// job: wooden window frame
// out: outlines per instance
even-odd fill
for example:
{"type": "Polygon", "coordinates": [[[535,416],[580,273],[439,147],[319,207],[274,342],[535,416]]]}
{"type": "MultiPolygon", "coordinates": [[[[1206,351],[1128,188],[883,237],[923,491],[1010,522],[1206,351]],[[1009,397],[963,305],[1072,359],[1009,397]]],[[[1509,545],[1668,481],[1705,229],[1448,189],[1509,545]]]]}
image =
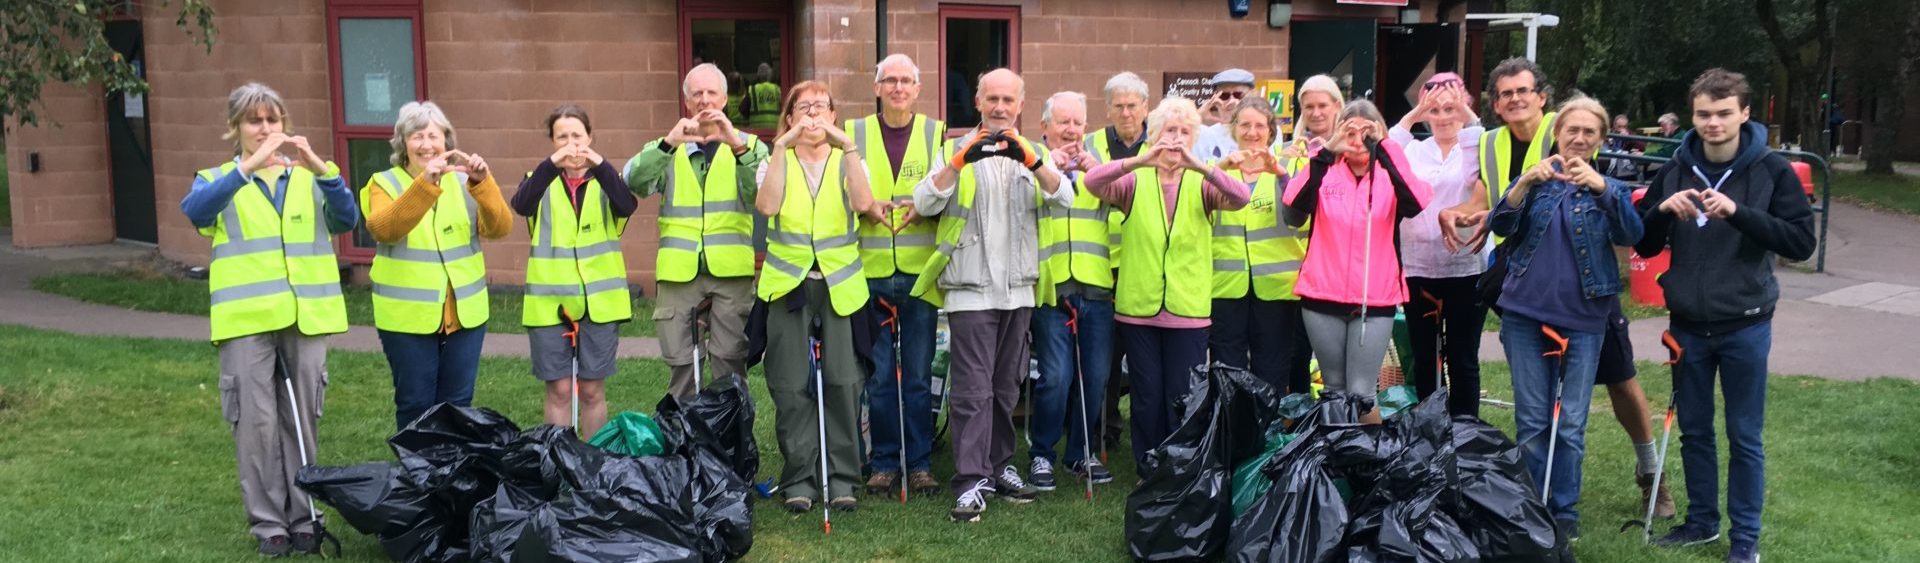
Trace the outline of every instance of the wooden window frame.
{"type": "MultiPolygon", "coordinates": [[[[342,164],[342,178],[352,178],[347,144],[351,140],[389,140],[393,135],[392,125],[352,125],[345,122],[345,97],[341,47],[339,43],[340,23],[342,19],[410,19],[413,27],[415,78],[415,100],[429,100],[424,35],[424,10],[420,0],[327,0],[326,7],[329,94],[331,110],[334,162],[342,164]]],[[[374,256],[374,248],[355,246],[352,231],[336,236],[338,259],[353,264],[370,264],[374,256]]],[[[361,186],[350,186],[346,189],[357,191],[361,186]]]]}
{"type": "MultiPolygon", "coordinates": [[[[1021,37],[1020,33],[1021,9],[1019,5],[993,5],[942,3],[938,7],[938,60],[940,68],[945,68],[948,54],[947,24],[949,19],[965,19],[1002,20],[1008,22],[1008,59],[1006,68],[1020,73],[1020,53],[1021,37]]],[[[945,122],[948,118],[946,111],[948,106],[946,76],[942,73],[939,89],[939,118],[945,122]]],[[[964,134],[964,130],[949,129],[947,136],[951,138],[964,134]]]]}
{"type": "MultiPolygon", "coordinates": [[[[675,102],[682,118],[691,117],[678,93],[680,82],[693,67],[693,22],[698,19],[774,19],[778,21],[781,40],[781,55],[777,81],[783,93],[799,80],[795,69],[794,32],[794,8],[791,0],[678,0],[677,13],[677,53],[679,73],[674,77],[676,97],[675,102]]],[[[768,139],[774,138],[776,131],[749,128],[736,123],[736,129],[768,139]]]]}

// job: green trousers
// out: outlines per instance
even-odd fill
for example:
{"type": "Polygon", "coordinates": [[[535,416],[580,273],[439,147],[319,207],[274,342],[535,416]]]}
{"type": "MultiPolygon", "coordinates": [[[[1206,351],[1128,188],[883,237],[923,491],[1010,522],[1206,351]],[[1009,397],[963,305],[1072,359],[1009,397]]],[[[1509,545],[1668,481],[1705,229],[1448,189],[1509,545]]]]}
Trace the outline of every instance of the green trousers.
{"type": "Polygon", "coordinates": [[[786,498],[801,497],[821,499],[819,406],[815,397],[824,397],[825,421],[830,479],[829,497],[853,496],[860,483],[860,465],[858,417],[864,377],[855,355],[850,318],[833,313],[826,284],[822,280],[808,279],[793,291],[803,291],[808,304],[798,310],[789,310],[786,298],[768,304],[765,373],[776,411],[776,436],[785,462],[779,482],[786,498]],[[814,374],[811,367],[812,349],[809,339],[811,322],[817,317],[821,322],[824,393],[814,393],[814,374]]]}

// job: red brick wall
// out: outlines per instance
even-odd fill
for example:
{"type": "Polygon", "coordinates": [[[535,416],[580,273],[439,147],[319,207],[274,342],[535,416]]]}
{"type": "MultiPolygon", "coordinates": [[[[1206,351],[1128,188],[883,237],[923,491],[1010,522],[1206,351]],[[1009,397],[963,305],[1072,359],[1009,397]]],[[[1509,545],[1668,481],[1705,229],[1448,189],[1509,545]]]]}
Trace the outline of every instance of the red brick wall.
{"type": "Polygon", "coordinates": [[[198,234],[178,209],[198,170],[221,164],[234,156],[232,142],[221,138],[227,132],[225,99],[233,88],[253,80],[274,88],[287,102],[292,134],[309,137],[321,156],[334,159],[323,0],[292,0],[272,2],[213,0],[218,33],[212,53],[192,42],[174,24],[174,17],[164,9],[149,7],[144,22],[149,81],[153,91],[148,98],[155,171],[156,204],[160,249],[167,258],[202,265],[209,260],[210,242],[198,234]]]}
{"type": "Polygon", "coordinates": [[[6,135],[14,246],[27,248],[102,243],[114,240],[110,180],[106,142],[105,111],[100,87],[78,88],[50,82],[42,89],[42,106],[37,112],[40,125],[28,128],[9,117],[6,135]],[[29,173],[29,153],[39,152],[42,171],[29,173]]]}

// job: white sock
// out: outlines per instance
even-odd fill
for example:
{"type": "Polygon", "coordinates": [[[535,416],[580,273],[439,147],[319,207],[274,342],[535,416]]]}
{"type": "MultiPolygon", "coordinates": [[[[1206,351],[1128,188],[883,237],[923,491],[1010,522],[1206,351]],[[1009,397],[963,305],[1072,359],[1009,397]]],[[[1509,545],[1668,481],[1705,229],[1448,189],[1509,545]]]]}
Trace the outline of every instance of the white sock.
{"type": "Polygon", "coordinates": [[[1638,475],[1649,475],[1655,472],[1654,467],[1656,463],[1656,455],[1654,442],[1651,441],[1643,443],[1634,443],[1633,446],[1638,462],[1638,475]]]}

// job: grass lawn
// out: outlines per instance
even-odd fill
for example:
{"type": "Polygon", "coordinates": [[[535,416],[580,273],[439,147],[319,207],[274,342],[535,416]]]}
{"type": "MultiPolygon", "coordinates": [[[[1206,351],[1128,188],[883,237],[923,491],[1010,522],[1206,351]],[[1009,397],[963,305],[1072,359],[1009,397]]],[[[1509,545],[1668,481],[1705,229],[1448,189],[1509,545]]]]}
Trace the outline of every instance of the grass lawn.
{"type": "MultiPolygon", "coordinates": [[[[146,311],[199,315],[208,315],[208,282],[188,279],[160,272],[141,270],[127,270],[110,273],[70,273],[45,276],[31,281],[35,290],[69,297],[83,301],[146,311]]],[[[521,294],[514,288],[490,290],[491,313],[487,328],[490,333],[523,334],[521,294]]],[[[346,286],[345,292],[349,324],[372,326],[374,322],[370,287],[346,286]]],[[[621,336],[654,336],[653,303],[647,298],[635,298],[633,321],[621,324],[621,336]]]]}
{"type": "MultiPolygon", "coordinates": [[[[0,374],[0,526],[0,552],[17,561],[218,561],[255,560],[238,499],[230,434],[219,419],[215,353],[202,343],[69,335],[0,325],[0,356],[9,359],[0,374]]],[[[1770,489],[1762,550],[1771,561],[1920,561],[1920,540],[1914,537],[1920,500],[1920,418],[1896,415],[1920,400],[1920,384],[1896,379],[1852,383],[1776,375],[1770,383],[1770,489]]],[[[1064,479],[1062,488],[1025,507],[993,503],[980,524],[958,525],[946,522],[949,497],[917,498],[907,505],[869,497],[860,512],[835,514],[837,534],[822,538],[818,512],[791,517],[769,502],[755,505],[755,544],[748,561],[1127,561],[1123,536],[1124,486],[1104,485],[1090,504],[1064,479]]],[[[1647,563],[1720,561],[1726,545],[1660,551],[1638,545],[1639,535],[1612,532],[1642,508],[1630,476],[1633,454],[1618,426],[1601,406],[1592,419],[1586,475],[1585,537],[1574,546],[1581,560],[1647,563]]],[[[323,465],[392,458],[383,441],[391,428],[391,389],[384,359],[377,354],[337,352],[328,356],[331,381],[321,433],[323,465]]],[[[529,426],[539,420],[539,388],[523,359],[488,358],[482,362],[475,400],[529,426]]],[[[616,408],[648,410],[665,385],[666,369],[656,361],[624,360],[608,394],[616,408]]],[[[781,468],[763,379],[754,376],[764,479],[781,468]]],[[[351,561],[386,561],[375,541],[333,518],[351,561]]],[[[1668,396],[1666,370],[1643,364],[1648,394],[1657,406],[1668,396]]],[[[1504,364],[1488,364],[1486,378],[1493,397],[1510,400],[1504,364]]],[[[1132,477],[1129,451],[1112,452],[1120,483],[1132,477]]],[[[1489,407],[1482,414],[1497,425],[1511,430],[1511,412],[1489,407]]],[[[951,457],[944,446],[935,452],[936,473],[950,474],[951,457]]]]}
{"type": "Polygon", "coordinates": [[[1834,197],[1864,206],[1912,215],[1920,215],[1920,178],[1908,175],[1896,174],[1891,176],[1871,175],[1855,172],[1835,172],[1835,179],[1832,191],[1834,197]]]}

